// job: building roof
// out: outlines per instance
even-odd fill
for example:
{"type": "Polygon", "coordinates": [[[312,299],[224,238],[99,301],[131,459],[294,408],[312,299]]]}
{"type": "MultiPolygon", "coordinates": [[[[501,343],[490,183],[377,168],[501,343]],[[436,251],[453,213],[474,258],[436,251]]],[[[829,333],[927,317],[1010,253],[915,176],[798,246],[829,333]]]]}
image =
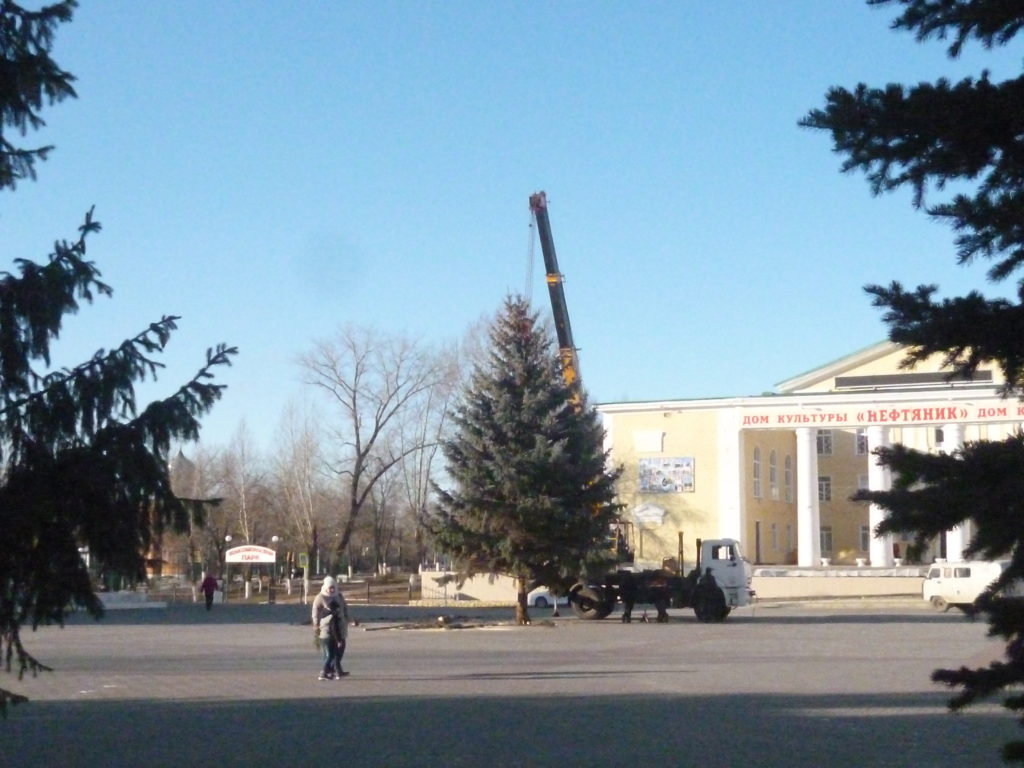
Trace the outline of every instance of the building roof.
{"type": "Polygon", "coordinates": [[[775,385],[776,391],[782,394],[791,394],[810,387],[827,379],[833,378],[892,353],[901,347],[890,341],[882,341],[837,359],[833,361],[781,382],[775,385]]]}

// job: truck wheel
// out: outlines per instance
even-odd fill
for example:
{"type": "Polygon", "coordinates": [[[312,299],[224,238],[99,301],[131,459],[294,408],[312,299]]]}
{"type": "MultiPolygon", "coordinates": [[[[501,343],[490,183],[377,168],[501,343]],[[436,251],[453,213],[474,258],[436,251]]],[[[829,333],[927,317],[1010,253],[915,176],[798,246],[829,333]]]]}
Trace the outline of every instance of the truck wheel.
{"type": "Polygon", "coordinates": [[[712,592],[703,590],[697,594],[694,606],[695,615],[699,621],[707,623],[724,621],[731,611],[725,600],[724,594],[719,587],[712,592]]]}
{"type": "Polygon", "coordinates": [[[946,599],[939,595],[935,595],[930,600],[932,607],[937,610],[945,612],[949,610],[949,604],[946,599]]]}
{"type": "Polygon", "coordinates": [[[573,591],[570,596],[570,602],[573,612],[578,618],[588,620],[604,619],[610,612],[602,590],[598,587],[590,586],[583,586],[573,591]]]}

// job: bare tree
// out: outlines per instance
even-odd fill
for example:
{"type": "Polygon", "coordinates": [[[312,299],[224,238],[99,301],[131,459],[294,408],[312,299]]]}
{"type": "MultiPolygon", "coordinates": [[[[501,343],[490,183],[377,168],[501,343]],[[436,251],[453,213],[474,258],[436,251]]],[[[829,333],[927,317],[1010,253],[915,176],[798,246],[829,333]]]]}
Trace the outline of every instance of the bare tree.
{"type": "Polygon", "coordinates": [[[424,562],[426,546],[424,521],[428,511],[432,480],[436,480],[435,473],[441,438],[447,425],[447,417],[452,399],[459,388],[463,370],[469,369],[461,364],[467,348],[465,344],[460,347],[453,347],[443,350],[437,358],[439,376],[434,386],[429,389],[403,420],[403,428],[399,435],[404,457],[400,466],[407,523],[412,535],[415,550],[414,554],[417,565],[424,562]]]}
{"type": "MultiPolygon", "coordinates": [[[[217,485],[215,464],[218,460],[217,454],[207,449],[201,444],[195,444],[187,456],[183,446],[179,446],[177,453],[170,463],[172,489],[176,496],[187,500],[204,499],[216,499],[219,489],[217,485]]],[[[228,527],[224,521],[224,512],[218,503],[208,507],[201,526],[190,516],[186,538],[187,556],[190,567],[188,577],[193,580],[198,576],[190,570],[193,565],[199,563],[204,571],[219,572],[219,567],[223,560],[223,542],[228,527]]]]}
{"type": "Polygon", "coordinates": [[[243,419],[236,430],[228,447],[220,456],[220,482],[223,498],[223,506],[231,515],[237,533],[243,542],[254,543],[267,534],[267,511],[269,506],[264,470],[260,464],[260,459],[252,444],[251,434],[243,419]]]}
{"type": "MultiPolygon", "coordinates": [[[[253,445],[251,435],[244,420],[237,428],[227,449],[222,452],[218,463],[221,506],[225,513],[224,519],[234,544],[249,543],[269,544],[271,505],[266,480],[266,473],[259,456],[253,445]]],[[[246,598],[248,598],[254,566],[247,564],[243,569],[246,598]]]]}
{"type": "Polygon", "coordinates": [[[286,527],[286,535],[295,542],[297,551],[305,552],[310,562],[314,560],[319,536],[322,531],[326,502],[325,477],[326,465],[322,453],[322,435],[312,415],[293,403],[287,408],[280,424],[277,441],[278,450],[274,462],[276,502],[280,509],[280,516],[286,527]]]}
{"type": "Polygon", "coordinates": [[[373,488],[367,500],[367,506],[371,524],[371,544],[375,570],[380,574],[389,559],[390,551],[397,527],[398,507],[401,490],[401,477],[397,466],[383,474],[373,488]]]}
{"type": "Polygon", "coordinates": [[[301,361],[309,384],[321,390],[336,408],[336,418],[329,429],[334,451],[329,465],[343,484],[345,500],[339,512],[341,533],[336,551],[346,551],[357,520],[375,486],[385,474],[420,446],[403,443],[401,436],[404,416],[418,409],[444,375],[435,356],[415,342],[403,337],[389,336],[368,328],[346,325],[331,340],[318,342],[301,361]]]}

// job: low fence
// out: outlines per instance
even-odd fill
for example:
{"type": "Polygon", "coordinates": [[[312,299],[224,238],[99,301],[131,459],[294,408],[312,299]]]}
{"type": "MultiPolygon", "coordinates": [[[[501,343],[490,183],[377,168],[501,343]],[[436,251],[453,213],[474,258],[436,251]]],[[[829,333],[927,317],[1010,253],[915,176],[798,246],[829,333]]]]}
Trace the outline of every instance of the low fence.
{"type": "Polygon", "coordinates": [[[341,582],[340,586],[347,602],[361,604],[393,604],[408,603],[413,597],[414,591],[407,580],[379,580],[369,579],[361,582],[357,581],[341,582]]]}
{"type": "Polygon", "coordinates": [[[517,596],[516,580],[505,575],[481,574],[471,577],[460,583],[453,572],[442,570],[422,570],[419,575],[421,590],[420,600],[426,604],[444,604],[469,601],[493,604],[514,604],[517,596]]]}
{"type": "MultiPolygon", "coordinates": [[[[418,597],[418,586],[413,590],[407,577],[388,577],[351,580],[346,576],[337,576],[337,581],[347,601],[351,603],[406,603],[414,597],[418,597]]],[[[262,580],[254,579],[250,582],[247,594],[244,581],[232,581],[226,596],[227,602],[302,602],[304,597],[304,583],[302,579],[283,579],[272,582],[265,576],[262,580]]],[[[182,603],[203,602],[203,596],[195,585],[188,582],[167,580],[146,586],[140,585],[135,592],[115,593],[122,595],[137,595],[133,597],[114,598],[123,601],[142,600],[147,593],[150,600],[158,600],[167,603],[182,603]]],[[[306,602],[311,601],[320,591],[322,584],[321,578],[309,581],[306,602]]],[[[220,588],[215,594],[215,601],[219,603],[225,600],[225,593],[220,588]]]]}
{"type": "Polygon", "coordinates": [[[141,591],[119,591],[98,593],[99,598],[105,610],[148,608],[161,608],[166,607],[168,601],[160,599],[156,596],[151,596],[146,590],[141,591]]]}
{"type": "Polygon", "coordinates": [[[758,599],[853,597],[891,597],[921,596],[926,567],[906,566],[893,568],[847,567],[817,568],[754,567],[752,585],[758,599]]]}
{"type": "MultiPolygon", "coordinates": [[[[752,586],[759,600],[844,597],[921,596],[925,569],[917,566],[893,568],[850,567],[811,568],[756,566],[753,573],[752,586]]],[[[513,579],[505,577],[478,576],[459,585],[448,571],[424,571],[411,581],[407,577],[352,580],[339,576],[338,581],[347,602],[354,604],[447,604],[471,602],[493,604],[514,604],[516,592],[513,579]]],[[[187,583],[170,583],[130,592],[99,593],[107,608],[136,607],[141,604],[202,602],[202,596],[194,585],[187,583]]],[[[299,579],[285,580],[273,584],[252,582],[247,599],[243,582],[232,583],[227,602],[303,602],[303,582],[299,579]]],[[[318,594],[322,581],[310,581],[307,603],[318,594]]],[[[225,598],[220,591],[214,596],[218,603],[225,598]]]]}

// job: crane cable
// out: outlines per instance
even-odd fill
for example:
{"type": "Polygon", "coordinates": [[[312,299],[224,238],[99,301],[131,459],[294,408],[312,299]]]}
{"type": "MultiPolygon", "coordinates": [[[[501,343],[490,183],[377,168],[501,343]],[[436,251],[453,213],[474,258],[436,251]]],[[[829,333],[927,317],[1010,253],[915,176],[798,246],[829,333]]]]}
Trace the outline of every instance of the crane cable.
{"type": "Polygon", "coordinates": [[[528,260],[524,296],[528,305],[532,303],[532,277],[534,269],[535,237],[534,238],[535,216],[531,210],[528,232],[528,260]]]}

